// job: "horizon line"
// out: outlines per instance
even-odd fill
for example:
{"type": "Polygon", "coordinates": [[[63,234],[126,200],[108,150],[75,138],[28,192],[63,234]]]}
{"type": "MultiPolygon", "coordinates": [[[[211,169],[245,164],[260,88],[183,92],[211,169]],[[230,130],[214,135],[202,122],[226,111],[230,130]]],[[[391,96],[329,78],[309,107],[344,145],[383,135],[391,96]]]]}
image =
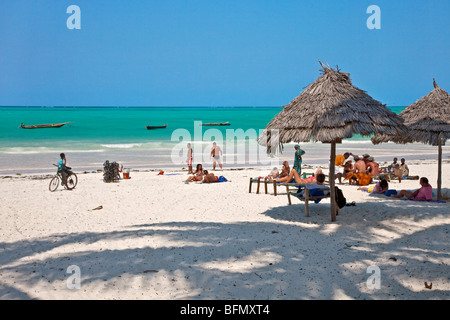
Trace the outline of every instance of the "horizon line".
{"type": "MultiPolygon", "coordinates": [[[[233,106],[232,105],[228,106],[219,106],[209,105],[211,106],[206,105],[192,106],[187,105],[185,106],[156,106],[158,105],[152,106],[82,106],[72,105],[62,106],[64,105],[56,106],[48,106],[32,105],[34,106],[26,105],[0,105],[0,108],[15,108],[13,107],[22,108],[282,108],[285,106],[241,106],[237,105],[233,106]]],[[[385,105],[391,107],[404,107],[406,106],[400,105],[385,105]]]]}

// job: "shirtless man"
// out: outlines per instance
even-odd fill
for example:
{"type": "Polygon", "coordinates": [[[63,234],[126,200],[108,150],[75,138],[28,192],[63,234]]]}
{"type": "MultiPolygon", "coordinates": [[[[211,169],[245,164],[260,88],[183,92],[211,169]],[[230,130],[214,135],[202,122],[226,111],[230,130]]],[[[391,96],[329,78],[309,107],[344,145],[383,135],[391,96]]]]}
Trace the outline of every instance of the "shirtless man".
{"type": "MultiPolygon", "coordinates": [[[[355,163],[354,166],[353,173],[363,173],[365,174],[367,169],[365,160],[364,159],[357,156],[354,156],[355,163]]],[[[357,178],[354,176],[349,179],[349,184],[357,184],[358,182],[357,178]]]]}
{"type": "Polygon", "coordinates": [[[369,157],[368,160],[366,169],[367,171],[367,173],[369,173],[373,175],[378,175],[379,173],[380,172],[378,163],[375,162],[373,157],[369,157]]]}
{"type": "Polygon", "coordinates": [[[355,157],[354,173],[366,173],[367,167],[366,168],[366,163],[363,158],[355,157]]]}
{"type": "Polygon", "coordinates": [[[212,173],[207,173],[204,177],[202,182],[205,183],[213,183],[217,182],[228,181],[222,176],[216,176],[212,173]]]}
{"type": "Polygon", "coordinates": [[[212,157],[213,161],[213,170],[215,170],[216,166],[216,161],[218,162],[221,169],[222,169],[222,165],[220,161],[220,156],[224,154],[219,146],[218,147],[215,141],[211,150],[210,156],[210,160],[212,157]]]}

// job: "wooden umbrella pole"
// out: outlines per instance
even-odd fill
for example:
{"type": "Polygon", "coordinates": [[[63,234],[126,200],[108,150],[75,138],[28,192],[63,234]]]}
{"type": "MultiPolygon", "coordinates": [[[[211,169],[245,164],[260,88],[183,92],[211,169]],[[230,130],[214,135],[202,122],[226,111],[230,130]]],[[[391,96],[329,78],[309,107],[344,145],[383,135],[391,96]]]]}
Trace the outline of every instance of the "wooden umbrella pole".
{"type": "Polygon", "coordinates": [[[332,142],[331,143],[331,150],[330,163],[329,172],[330,192],[331,214],[331,219],[333,222],[336,221],[336,211],[335,190],[335,168],[336,146],[336,142],[334,141],[332,142]]]}
{"type": "Polygon", "coordinates": [[[442,200],[441,182],[442,170],[442,140],[440,136],[439,135],[438,144],[438,170],[437,189],[437,200],[440,201],[442,200]]]}

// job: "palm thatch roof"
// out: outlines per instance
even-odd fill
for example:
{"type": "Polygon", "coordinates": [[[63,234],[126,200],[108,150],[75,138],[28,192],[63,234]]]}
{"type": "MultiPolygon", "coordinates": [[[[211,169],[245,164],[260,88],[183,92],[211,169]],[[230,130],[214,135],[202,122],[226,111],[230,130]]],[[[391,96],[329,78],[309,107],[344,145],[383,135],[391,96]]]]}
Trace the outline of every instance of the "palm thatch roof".
{"type": "Polygon", "coordinates": [[[439,87],[433,78],[434,89],[428,94],[416,102],[406,107],[399,115],[405,119],[404,123],[407,129],[406,133],[393,135],[387,134],[375,134],[371,141],[375,144],[391,141],[398,143],[420,142],[438,147],[438,168],[437,191],[437,200],[442,200],[441,183],[442,185],[442,146],[450,137],[450,97],[448,93],[439,87]]]}
{"type": "Polygon", "coordinates": [[[420,142],[436,146],[439,144],[439,138],[443,143],[450,138],[450,95],[444,90],[439,87],[433,78],[434,89],[425,96],[416,102],[406,107],[399,115],[404,119],[404,123],[408,129],[407,133],[403,135],[396,135],[392,136],[387,134],[375,134],[371,141],[376,144],[391,141],[398,143],[420,142]]]}
{"type": "Polygon", "coordinates": [[[327,142],[338,142],[342,139],[352,137],[354,133],[366,136],[376,133],[391,135],[399,133],[402,129],[403,120],[381,103],[375,100],[364,91],[354,86],[351,81],[348,73],[341,72],[338,68],[334,69],[319,62],[323,69],[319,78],[314,82],[307,86],[303,92],[287,105],[283,109],[269,124],[258,139],[261,145],[267,146],[267,152],[271,153],[274,140],[279,142],[278,148],[282,149],[282,143],[316,141],[327,142]]]}
{"type": "Polygon", "coordinates": [[[268,153],[272,152],[272,148],[282,149],[283,143],[319,141],[331,144],[330,157],[330,165],[329,170],[331,213],[332,221],[336,220],[337,209],[335,196],[334,179],[336,144],[345,138],[350,138],[355,134],[366,136],[376,133],[395,135],[405,130],[402,119],[384,105],[370,97],[366,92],[352,85],[349,74],[324,65],[319,61],[322,67],[322,75],[314,82],[306,87],[304,91],[283,109],[268,125],[258,139],[259,143],[266,146],[268,153]]]}

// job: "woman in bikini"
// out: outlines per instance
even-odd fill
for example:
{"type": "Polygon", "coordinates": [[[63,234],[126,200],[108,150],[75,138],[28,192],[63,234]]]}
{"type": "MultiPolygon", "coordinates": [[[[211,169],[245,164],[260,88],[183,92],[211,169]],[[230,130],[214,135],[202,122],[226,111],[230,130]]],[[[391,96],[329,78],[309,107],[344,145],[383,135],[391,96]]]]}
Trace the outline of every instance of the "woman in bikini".
{"type": "Polygon", "coordinates": [[[277,179],[273,180],[280,183],[288,183],[294,180],[296,184],[297,183],[314,183],[316,180],[317,175],[322,173],[322,169],[318,169],[311,177],[304,178],[306,179],[301,178],[298,172],[294,169],[293,169],[287,177],[277,179]]]}
{"type": "Polygon", "coordinates": [[[188,177],[186,181],[186,182],[197,181],[202,181],[204,174],[203,167],[202,169],[202,164],[197,164],[196,170],[197,171],[193,172],[193,176],[188,177]]]}

